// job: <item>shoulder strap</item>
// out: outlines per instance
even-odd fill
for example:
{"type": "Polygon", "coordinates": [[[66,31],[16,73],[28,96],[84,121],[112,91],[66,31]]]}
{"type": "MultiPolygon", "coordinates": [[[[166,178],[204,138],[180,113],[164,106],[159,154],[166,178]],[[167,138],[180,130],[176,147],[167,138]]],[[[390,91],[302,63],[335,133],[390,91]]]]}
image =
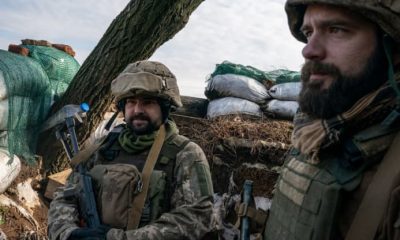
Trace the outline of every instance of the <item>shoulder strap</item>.
{"type": "Polygon", "coordinates": [[[191,141],[186,137],[185,137],[181,135],[175,134],[168,139],[167,139],[161,150],[159,161],[162,164],[168,164],[169,160],[175,159],[177,154],[191,141]]]}
{"type": "Polygon", "coordinates": [[[371,240],[375,237],[377,229],[387,207],[391,192],[398,182],[400,174],[400,166],[399,162],[400,150],[400,133],[397,133],[389,149],[383,159],[366,192],[349,230],[346,236],[346,240],[355,240],[359,239],[366,240],[371,240]]]}
{"type": "Polygon", "coordinates": [[[97,143],[93,144],[79,152],[71,159],[71,164],[73,167],[89,159],[103,144],[107,143],[111,136],[114,140],[112,141],[116,140],[112,136],[118,136],[122,129],[122,125],[118,125],[108,134],[99,139],[97,143]]]}
{"type": "Polygon", "coordinates": [[[129,220],[127,226],[128,230],[137,228],[139,224],[146,198],[150,181],[150,177],[156,163],[162,147],[164,142],[166,133],[165,130],[165,126],[161,125],[160,129],[147,157],[144,167],[142,171],[142,180],[143,184],[142,187],[142,191],[134,198],[133,203],[133,216],[129,220]]]}

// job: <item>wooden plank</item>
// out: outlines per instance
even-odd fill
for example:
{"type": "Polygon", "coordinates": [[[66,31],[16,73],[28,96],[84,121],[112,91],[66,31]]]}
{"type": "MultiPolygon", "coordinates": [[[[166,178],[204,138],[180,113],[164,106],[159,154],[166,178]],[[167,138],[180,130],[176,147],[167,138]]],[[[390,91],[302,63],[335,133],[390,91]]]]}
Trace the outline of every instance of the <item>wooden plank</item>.
{"type": "Polygon", "coordinates": [[[53,199],[53,195],[57,188],[64,186],[68,178],[72,171],[72,169],[67,169],[65,170],[49,176],[48,178],[48,182],[44,196],[47,198],[52,199],[53,199]]]}

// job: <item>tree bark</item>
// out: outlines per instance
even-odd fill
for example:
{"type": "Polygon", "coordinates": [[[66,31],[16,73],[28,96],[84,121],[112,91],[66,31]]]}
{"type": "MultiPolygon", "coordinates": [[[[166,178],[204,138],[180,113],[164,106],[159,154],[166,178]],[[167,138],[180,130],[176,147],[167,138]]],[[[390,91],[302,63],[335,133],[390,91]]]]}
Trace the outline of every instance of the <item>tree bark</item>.
{"type": "Polygon", "coordinates": [[[173,114],[193,117],[202,118],[206,117],[207,112],[208,100],[203,98],[199,98],[187,96],[181,96],[181,99],[183,106],[177,109],[173,114]]]}
{"type": "MultiPolygon", "coordinates": [[[[61,100],[52,107],[52,114],[67,104],[78,104],[86,101],[91,107],[83,127],[79,128],[77,133],[80,143],[86,139],[102,119],[103,114],[113,101],[110,91],[110,83],[129,63],[149,58],[159,46],[170,39],[186,25],[190,15],[200,4],[204,0],[132,0],[111,24],[98,44],[85,61],[71,83],[61,100]]],[[[53,173],[66,168],[69,164],[60,143],[54,138],[54,132],[47,131],[40,136],[37,153],[43,157],[43,162],[46,173],[53,173]]]]}

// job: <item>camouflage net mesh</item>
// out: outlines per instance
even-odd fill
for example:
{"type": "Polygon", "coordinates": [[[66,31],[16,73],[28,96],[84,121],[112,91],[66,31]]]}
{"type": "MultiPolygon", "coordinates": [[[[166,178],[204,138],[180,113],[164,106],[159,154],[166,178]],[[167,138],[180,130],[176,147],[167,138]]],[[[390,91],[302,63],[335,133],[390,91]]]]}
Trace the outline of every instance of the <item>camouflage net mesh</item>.
{"type": "Polygon", "coordinates": [[[269,76],[262,71],[258,69],[251,66],[246,66],[239,64],[232,63],[228,61],[224,61],[224,62],[220,64],[216,64],[216,68],[214,71],[211,75],[211,77],[213,77],[217,75],[228,74],[233,74],[246,76],[254,79],[260,82],[260,83],[264,83],[265,81],[269,80],[269,76]]]}
{"type": "Polygon", "coordinates": [[[284,69],[277,69],[275,70],[274,70],[266,72],[265,73],[271,81],[272,81],[276,84],[284,83],[289,82],[299,82],[301,76],[299,72],[295,71],[288,70],[284,69]]]}
{"type": "Polygon", "coordinates": [[[62,95],[65,92],[73,78],[79,69],[80,65],[73,57],[62,51],[52,47],[31,45],[21,45],[21,46],[29,49],[29,57],[30,57],[36,60],[40,63],[47,74],[50,81],[50,88],[54,97],[54,100],[57,101],[62,95]]]}
{"type": "Polygon", "coordinates": [[[293,71],[285,69],[278,69],[270,71],[263,71],[258,69],[251,66],[245,66],[240,64],[236,64],[228,61],[225,61],[220,64],[216,64],[216,68],[211,75],[210,79],[215,76],[225,74],[233,74],[246,76],[252,78],[265,85],[269,89],[273,85],[288,82],[300,82],[300,73],[296,71],[293,71]]]}
{"type": "Polygon", "coordinates": [[[0,101],[8,101],[8,104],[2,104],[8,107],[8,115],[6,128],[0,130],[1,141],[2,147],[7,147],[12,157],[15,154],[22,157],[29,163],[33,163],[40,126],[45,120],[52,103],[60,98],[65,91],[80,67],[77,61],[71,56],[64,52],[52,47],[31,45],[21,45],[29,50],[29,57],[23,56],[5,51],[0,49],[0,73],[2,73],[7,91],[6,97],[0,101]]]}
{"type": "Polygon", "coordinates": [[[3,76],[7,91],[7,97],[1,101],[8,101],[7,138],[7,146],[11,156],[15,154],[23,157],[28,163],[32,163],[34,159],[33,153],[35,149],[40,125],[44,120],[50,107],[51,101],[51,93],[49,89],[49,78],[38,62],[32,59],[2,50],[0,50],[0,70],[3,76]]]}

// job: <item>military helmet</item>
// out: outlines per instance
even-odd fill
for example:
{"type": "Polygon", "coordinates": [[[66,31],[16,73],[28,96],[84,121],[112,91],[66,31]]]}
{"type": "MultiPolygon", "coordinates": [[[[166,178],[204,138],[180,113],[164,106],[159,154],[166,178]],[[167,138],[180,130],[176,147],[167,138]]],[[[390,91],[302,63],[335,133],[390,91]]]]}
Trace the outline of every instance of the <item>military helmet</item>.
{"type": "Polygon", "coordinates": [[[307,5],[312,4],[326,4],[344,7],[359,13],[371,21],[379,25],[382,30],[392,37],[395,42],[400,43],[400,1],[396,0],[350,0],[287,0],[285,7],[291,32],[294,37],[300,41],[307,42],[306,37],[301,33],[300,28],[302,24],[307,5]]]}
{"type": "Polygon", "coordinates": [[[180,108],[182,105],[176,78],[168,68],[162,63],[154,61],[138,61],[130,64],[111,82],[111,91],[114,96],[117,103],[126,98],[141,95],[152,96],[167,100],[173,105],[180,108]]]}

